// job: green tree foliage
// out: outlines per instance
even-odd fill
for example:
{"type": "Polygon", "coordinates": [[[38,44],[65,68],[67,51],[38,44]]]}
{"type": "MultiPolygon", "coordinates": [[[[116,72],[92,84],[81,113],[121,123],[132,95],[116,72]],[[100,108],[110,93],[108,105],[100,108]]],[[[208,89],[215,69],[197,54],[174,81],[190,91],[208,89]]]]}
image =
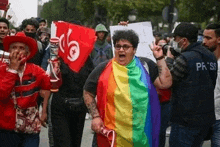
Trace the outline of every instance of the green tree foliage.
{"type": "MultiPolygon", "coordinates": [[[[122,20],[127,20],[130,10],[136,9],[138,13],[138,17],[140,21],[149,20],[159,22],[154,19],[162,18],[162,11],[164,7],[170,5],[170,0],[52,0],[44,4],[43,9],[41,14],[43,18],[47,19],[49,23],[54,20],[65,20],[63,21],[79,20],[83,23],[90,24],[90,25],[94,24],[95,18],[97,14],[97,8],[101,7],[106,9],[107,15],[107,22],[111,21],[115,24],[122,20]],[[157,17],[151,17],[156,15],[157,17]]],[[[178,21],[199,22],[208,22],[213,16],[218,20],[220,19],[220,15],[219,0],[175,0],[175,6],[178,10],[178,21]]]]}
{"type": "Polygon", "coordinates": [[[107,17],[111,20],[117,23],[118,21],[123,20],[127,20],[129,13],[132,9],[136,9],[138,12],[138,16],[146,18],[153,15],[161,15],[162,11],[162,10],[165,6],[169,4],[169,0],[79,0],[79,3],[81,8],[84,13],[86,18],[90,18],[94,13],[92,14],[89,10],[88,12],[88,8],[94,8],[99,6],[104,7],[107,11],[107,17]]]}
{"type": "Polygon", "coordinates": [[[85,21],[87,21],[91,23],[94,18],[95,8],[94,4],[94,0],[78,0],[78,2],[77,6],[78,10],[80,10],[83,14],[85,21]]]}
{"type": "Polygon", "coordinates": [[[52,5],[52,1],[48,1],[50,2],[45,3],[41,12],[41,16],[46,19],[47,19],[48,23],[49,26],[53,20],[56,20],[55,17],[54,13],[56,12],[52,12],[55,10],[51,8],[54,7],[52,5]]]}
{"type": "Polygon", "coordinates": [[[179,13],[178,12],[179,17],[179,21],[197,22],[203,22],[207,21],[216,14],[218,13],[216,10],[216,6],[218,5],[218,1],[216,0],[178,0],[176,3],[176,5],[178,9],[179,13]]]}
{"type": "Polygon", "coordinates": [[[44,4],[43,7],[41,14],[42,17],[48,20],[48,24],[50,25],[52,21],[58,20],[67,21],[79,20],[83,20],[83,16],[81,11],[78,9],[77,4],[77,0],[53,0],[44,4]]]}

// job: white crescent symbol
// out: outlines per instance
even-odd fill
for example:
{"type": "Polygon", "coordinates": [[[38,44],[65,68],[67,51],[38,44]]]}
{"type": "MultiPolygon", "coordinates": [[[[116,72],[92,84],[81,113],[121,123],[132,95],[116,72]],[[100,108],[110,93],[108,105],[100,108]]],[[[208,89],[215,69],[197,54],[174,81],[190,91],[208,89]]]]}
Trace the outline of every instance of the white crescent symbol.
{"type": "Polygon", "coordinates": [[[65,48],[65,43],[63,39],[64,38],[64,34],[62,34],[59,39],[59,42],[60,50],[64,53],[63,45],[65,48]]]}
{"type": "Polygon", "coordinates": [[[77,41],[71,41],[68,45],[69,49],[70,47],[69,52],[69,56],[66,58],[68,59],[72,62],[76,60],[76,58],[77,60],[80,54],[80,50],[79,45],[77,41]]]}

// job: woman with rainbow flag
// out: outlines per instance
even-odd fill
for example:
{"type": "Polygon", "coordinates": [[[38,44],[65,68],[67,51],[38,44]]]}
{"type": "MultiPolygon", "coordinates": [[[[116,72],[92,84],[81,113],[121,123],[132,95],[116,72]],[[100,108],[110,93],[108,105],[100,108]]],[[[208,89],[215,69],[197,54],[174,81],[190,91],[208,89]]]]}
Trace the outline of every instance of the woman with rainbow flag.
{"type": "Polygon", "coordinates": [[[162,49],[156,46],[152,46],[154,56],[157,61],[157,65],[149,59],[145,58],[139,58],[135,56],[136,51],[139,41],[138,35],[132,30],[119,30],[114,32],[113,39],[115,53],[115,57],[108,61],[102,63],[97,66],[90,75],[87,80],[84,87],[84,100],[89,110],[92,117],[92,128],[97,134],[97,141],[98,147],[154,147],[158,147],[159,141],[160,117],[160,105],[156,90],[154,86],[163,89],[169,88],[172,84],[172,78],[164,58],[162,49]],[[97,105],[95,98],[97,95],[97,105]]]}

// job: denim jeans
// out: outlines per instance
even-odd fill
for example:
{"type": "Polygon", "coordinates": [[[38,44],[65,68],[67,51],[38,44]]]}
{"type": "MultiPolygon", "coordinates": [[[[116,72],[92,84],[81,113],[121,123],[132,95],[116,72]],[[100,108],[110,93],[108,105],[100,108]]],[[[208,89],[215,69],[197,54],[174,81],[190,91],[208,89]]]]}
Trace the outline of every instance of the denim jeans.
{"type": "Polygon", "coordinates": [[[1,130],[0,131],[0,147],[39,147],[39,141],[40,141],[39,137],[39,133],[37,134],[29,134],[17,133],[13,131],[1,130]]]}
{"type": "Polygon", "coordinates": [[[171,130],[170,139],[169,141],[170,147],[200,147],[203,142],[204,138],[207,136],[210,126],[206,126],[199,128],[192,128],[184,126],[178,124],[172,123],[171,126],[171,130]]]}
{"type": "Polygon", "coordinates": [[[169,123],[171,114],[171,103],[169,102],[165,102],[160,104],[161,106],[161,119],[160,134],[159,147],[163,147],[165,146],[166,136],[166,129],[169,127],[169,123]]]}
{"type": "Polygon", "coordinates": [[[213,126],[213,134],[211,138],[211,147],[220,147],[220,120],[216,120],[215,124],[213,126]]]}

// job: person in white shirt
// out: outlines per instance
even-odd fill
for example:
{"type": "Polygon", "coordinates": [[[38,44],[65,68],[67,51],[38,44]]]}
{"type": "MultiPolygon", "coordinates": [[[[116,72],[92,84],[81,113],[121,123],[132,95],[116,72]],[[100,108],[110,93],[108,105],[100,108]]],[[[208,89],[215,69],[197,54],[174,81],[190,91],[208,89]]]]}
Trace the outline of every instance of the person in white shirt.
{"type": "Polygon", "coordinates": [[[216,121],[214,125],[213,126],[213,134],[211,138],[211,146],[214,147],[220,147],[220,24],[216,23],[212,23],[210,24],[209,25],[208,24],[203,33],[204,38],[203,41],[203,46],[207,47],[210,51],[214,52],[215,55],[218,60],[218,72],[215,89],[214,91],[215,107],[215,111],[216,121]]]}

